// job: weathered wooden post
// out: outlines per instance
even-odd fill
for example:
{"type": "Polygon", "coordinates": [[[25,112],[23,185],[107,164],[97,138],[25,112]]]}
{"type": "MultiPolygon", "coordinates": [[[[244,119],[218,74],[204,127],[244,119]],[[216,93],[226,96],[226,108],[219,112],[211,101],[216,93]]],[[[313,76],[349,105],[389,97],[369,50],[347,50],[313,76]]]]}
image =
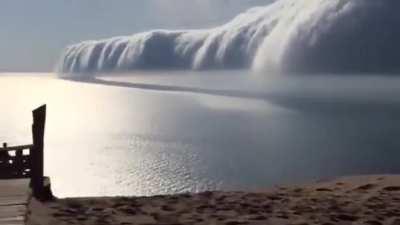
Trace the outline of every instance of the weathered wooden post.
{"type": "Polygon", "coordinates": [[[44,105],[34,110],[33,111],[33,121],[32,130],[33,144],[33,148],[30,153],[32,158],[32,163],[31,184],[33,191],[34,196],[40,198],[45,194],[44,191],[44,136],[46,116],[46,105],[44,105]]]}

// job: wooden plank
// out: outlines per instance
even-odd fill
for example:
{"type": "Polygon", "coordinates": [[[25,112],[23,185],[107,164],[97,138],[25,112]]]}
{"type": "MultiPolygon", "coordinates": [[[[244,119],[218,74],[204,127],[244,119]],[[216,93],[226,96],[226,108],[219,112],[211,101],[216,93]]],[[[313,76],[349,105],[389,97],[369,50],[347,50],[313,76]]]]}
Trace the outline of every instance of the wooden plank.
{"type": "Polygon", "coordinates": [[[9,196],[19,196],[23,195],[24,196],[28,196],[29,194],[29,179],[14,179],[10,180],[0,180],[0,197],[9,196]]]}
{"type": "Polygon", "coordinates": [[[30,149],[34,147],[32,143],[31,145],[25,145],[15,146],[5,147],[7,148],[2,147],[1,146],[0,151],[19,151],[27,149],[30,149]]]}
{"type": "Polygon", "coordinates": [[[17,216],[19,217],[4,218],[0,218],[0,225],[25,225],[25,217],[23,216],[17,216]]]}
{"type": "Polygon", "coordinates": [[[29,183],[29,179],[13,179],[11,180],[0,180],[0,225],[23,225],[27,211],[27,206],[30,195],[29,183]]]}
{"type": "Polygon", "coordinates": [[[23,205],[27,203],[27,196],[25,195],[19,195],[15,196],[6,196],[0,197],[0,207],[2,206],[19,205],[23,205]]]}
{"type": "Polygon", "coordinates": [[[0,218],[0,225],[23,225],[25,224],[24,217],[24,216],[17,216],[19,217],[4,218],[0,218]]]}
{"type": "Polygon", "coordinates": [[[0,219],[6,219],[10,218],[21,217],[25,216],[26,212],[26,205],[12,205],[10,206],[0,206],[0,219]]]}

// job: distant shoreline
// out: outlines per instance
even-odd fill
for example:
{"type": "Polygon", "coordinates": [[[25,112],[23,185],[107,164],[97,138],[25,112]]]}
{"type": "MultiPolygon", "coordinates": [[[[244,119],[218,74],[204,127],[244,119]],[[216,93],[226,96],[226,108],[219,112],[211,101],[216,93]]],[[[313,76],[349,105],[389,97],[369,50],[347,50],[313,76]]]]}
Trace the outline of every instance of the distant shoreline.
{"type": "Polygon", "coordinates": [[[72,198],[60,199],[46,203],[41,203],[33,199],[30,203],[30,212],[27,219],[27,224],[31,225],[64,224],[200,224],[227,224],[231,225],[240,224],[346,224],[350,223],[373,224],[398,224],[400,220],[400,175],[366,175],[337,178],[329,181],[323,181],[302,185],[271,188],[264,191],[250,192],[230,192],[216,191],[193,194],[189,193],[147,197],[109,197],[87,198],[72,198]]]}

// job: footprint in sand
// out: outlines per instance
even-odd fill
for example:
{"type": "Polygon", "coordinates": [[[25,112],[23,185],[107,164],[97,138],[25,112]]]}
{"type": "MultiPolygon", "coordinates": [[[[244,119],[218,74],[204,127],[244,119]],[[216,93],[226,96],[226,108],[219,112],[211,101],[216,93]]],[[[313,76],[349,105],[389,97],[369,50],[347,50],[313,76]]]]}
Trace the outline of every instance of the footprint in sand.
{"type": "Polygon", "coordinates": [[[304,189],[302,188],[294,188],[293,191],[293,193],[297,193],[295,194],[300,193],[304,192],[304,189]]]}
{"type": "Polygon", "coordinates": [[[382,189],[385,191],[400,191],[400,186],[389,186],[382,189]]]}
{"type": "Polygon", "coordinates": [[[365,224],[370,225],[382,225],[382,223],[378,221],[374,220],[368,220],[370,221],[366,221],[365,224]]]}
{"type": "Polygon", "coordinates": [[[55,217],[68,217],[71,215],[69,214],[58,212],[51,214],[55,217]]]}
{"type": "Polygon", "coordinates": [[[355,221],[359,219],[357,216],[355,216],[348,214],[341,214],[334,216],[334,220],[335,219],[342,221],[355,221]]]}
{"type": "Polygon", "coordinates": [[[126,205],[126,203],[118,202],[112,205],[113,208],[117,208],[122,207],[126,205]]]}
{"type": "Polygon", "coordinates": [[[175,211],[175,208],[172,207],[167,205],[164,205],[160,208],[164,211],[169,212],[175,211]]]}
{"type": "Polygon", "coordinates": [[[316,191],[319,192],[332,192],[332,190],[328,188],[317,188],[316,191]]]}
{"type": "Polygon", "coordinates": [[[73,201],[70,201],[66,203],[66,205],[69,209],[70,208],[76,209],[83,208],[83,205],[81,203],[73,201]]]}
{"type": "Polygon", "coordinates": [[[138,214],[137,210],[127,207],[122,207],[118,209],[120,211],[126,214],[133,215],[134,215],[138,214]]]}
{"type": "Polygon", "coordinates": [[[374,188],[378,185],[372,184],[365,184],[367,185],[363,185],[356,188],[355,190],[356,190],[366,191],[374,188]]]}
{"type": "Polygon", "coordinates": [[[224,223],[226,224],[224,225],[242,225],[246,223],[235,221],[228,221],[224,223]]]}
{"type": "Polygon", "coordinates": [[[98,212],[104,211],[104,208],[98,207],[94,207],[90,209],[89,210],[89,211],[98,212]]]}

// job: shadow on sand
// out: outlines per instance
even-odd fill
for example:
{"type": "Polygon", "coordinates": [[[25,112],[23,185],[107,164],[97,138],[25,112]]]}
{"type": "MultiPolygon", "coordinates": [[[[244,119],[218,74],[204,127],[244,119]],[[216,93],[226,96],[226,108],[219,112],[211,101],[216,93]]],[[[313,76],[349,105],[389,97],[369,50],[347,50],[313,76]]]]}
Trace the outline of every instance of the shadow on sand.
{"type": "Polygon", "coordinates": [[[367,99],[358,99],[328,98],[314,97],[290,94],[284,94],[263,92],[225,89],[223,90],[194,87],[154,84],[137,83],[118,81],[113,81],[96,78],[87,78],[83,79],[65,79],[72,81],[103,85],[112,86],[156,91],[177,92],[209,95],[249,99],[260,100],[286,108],[293,110],[310,113],[315,113],[329,115],[349,115],[353,114],[362,115],[366,115],[377,114],[387,116],[398,116],[400,112],[400,104],[382,101],[376,101],[372,102],[367,99]]]}

